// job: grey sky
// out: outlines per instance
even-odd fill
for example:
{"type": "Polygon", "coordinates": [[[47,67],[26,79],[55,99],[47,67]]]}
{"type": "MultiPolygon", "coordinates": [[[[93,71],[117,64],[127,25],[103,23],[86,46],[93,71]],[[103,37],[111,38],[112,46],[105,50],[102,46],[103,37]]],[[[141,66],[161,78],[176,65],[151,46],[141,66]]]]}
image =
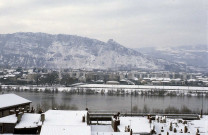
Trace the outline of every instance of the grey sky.
{"type": "Polygon", "coordinates": [[[59,34],[59,33],[84,36],[101,40],[106,41],[111,38],[123,45],[132,48],[148,46],[167,46],[190,45],[207,44],[207,23],[208,14],[206,8],[208,7],[206,0],[113,0],[38,0],[0,0],[0,33],[29,32],[44,32],[54,34],[59,34]]]}

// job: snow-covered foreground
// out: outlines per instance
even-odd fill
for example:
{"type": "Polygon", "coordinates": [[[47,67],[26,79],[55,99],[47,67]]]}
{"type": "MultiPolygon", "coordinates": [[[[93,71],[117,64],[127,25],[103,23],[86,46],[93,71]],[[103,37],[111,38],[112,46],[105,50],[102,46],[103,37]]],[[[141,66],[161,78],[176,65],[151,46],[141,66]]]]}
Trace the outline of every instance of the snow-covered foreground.
{"type": "MultiPolygon", "coordinates": [[[[199,120],[191,120],[173,119],[165,118],[165,122],[161,121],[156,121],[158,120],[153,121],[152,125],[154,125],[156,130],[157,134],[166,135],[167,135],[167,132],[169,132],[169,135],[179,135],[177,134],[186,135],[196,135],[198,129],[198,134],[203,135],[207,135],[208,133],[208,116],[202,116],[204,117],[199,120]],[[187,128],[187,132],[185,134],[185,128],[187,128]]],[[[159,116],[158,119],[160,119],[159,116]]]]}
{"type": "Polygon", "coordinates": [[[31,85],[27,86],[13,85],[3,85],[1,86],[3,90],[23,91],[34,91],[39,92],[43,91],[48,92],[54,91],[76,93],[88,93],[93,94],[97,93],[106,94],[120,94],[122,95],[131,93],[136,94],[138,94],[143,95],[141,94],[150,95],[172,95],[179,96],[177,95],[199,96],[203,95],[204,96],[208,96],[208,87],[200,87],[180,86],[163,86],[143,85],[117,85],[99,84],[80,84],[76,85],[72,86],[74,87],[56,86],[37,86],[31,85]]]}
{"type": "MultiPolygon", "coordinates": [[[[128,133],[130,132],[125,132],[128,126],[131,130],[132,128],[133,135],[144,134],[150,134],[151,131],[155,131],[151,134],[154,135],[196,135],[196,133],[198,133],[197,135],[207,135],[208,133],[208,116],[206,115],[201,118],[197,120],[190,120],[176,119],[168,118],[165,116],[156,116],[156,119],[150,121],[146,116],[144,117],[119,117],[120,124],[118,126],[119,132],[115,132],[120,135],[124,135],[121,133],[128,133]]],[[[92,135],[114,135],[113,132],[113,128],[110,124],[106,125],[91,125],[92,135]]]]}

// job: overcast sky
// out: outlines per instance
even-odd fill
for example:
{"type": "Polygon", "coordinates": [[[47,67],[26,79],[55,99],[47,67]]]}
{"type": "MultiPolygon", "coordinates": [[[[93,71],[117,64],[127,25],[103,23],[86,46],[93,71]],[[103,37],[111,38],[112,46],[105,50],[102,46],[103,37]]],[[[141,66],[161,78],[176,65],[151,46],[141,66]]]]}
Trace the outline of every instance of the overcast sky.
{"type": "Polygon", "coordinates": [[[111,38],[123,45],[127,47],[133,48],[149,46],[169,46],[190,45],[207,44],[208,17],[208,13],[206,9],[208,5],[207,0],[0,0],[0,34],[19,32],[44,32],[54,34],[67,34],[83,36],[101,40],[105,42],[111,38]]]}

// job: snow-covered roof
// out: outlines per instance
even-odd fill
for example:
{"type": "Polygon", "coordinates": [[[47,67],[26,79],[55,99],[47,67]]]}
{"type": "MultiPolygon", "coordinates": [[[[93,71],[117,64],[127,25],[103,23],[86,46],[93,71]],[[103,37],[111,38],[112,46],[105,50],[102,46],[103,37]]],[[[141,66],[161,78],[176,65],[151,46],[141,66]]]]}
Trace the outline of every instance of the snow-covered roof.
{"type": "Polygon", "coordinates": [[[33,73],[33,69],[29,69],[28,72],[28,73],[32,74],[30,73],[33,73]]]}
{"type": "Polygon", "coordinates": [[[151,130],[149,121],[148,121],[147,117],[120,117],[120,125],[118,125],[118,130],[119,128],[120,132],[125,132],[125,126],[126,128],[129,124],[130,128],[131,130],[132,128],[134,134],[135,133],[150,133],[151,130]]]}
{"type": "Polygon", "coordinates": [[[195,79],[190,79],[186,81],[190,82],[195,82],[197,80],[195,79]]]}
{"type": "Polygon", "coordinates": [[[110,125],[91,125],[91,129],[92,135],[130,135],[130,132],[114,132],[112,126],[110,125]]]}
{"type": "Polygon", "coordinates": [[[22,72],[15,72],[13,73],[14,75],[18,75],[22,72]]]}
{"type": "Polygon", "coordinates": [[[46,125],[42,126],[40,135],[91,135],[91,130],[90,126],[71,126],[63,125],[65,126],[61,125],[63,126],[57,125],[46,125]]]}
{"type": "Polygon", "coordinates": [[[110,84],[119,84],[119,82],[117,81],[108,81],[105,83],[110,84]]]}
{"type": "Polygon", "coordinates": [[[171,81],[165,80],[160,82],[166,83],[169,83],[171,81]]]}
{"type": "Polygon", "coordinates": [[[181,81],[181,79],[179,78],[175,78],[177,79],[171,79],[171,81],[181,81]]]}
{"type": "Polygon", "coordinates": [[[0,95],[0,101],[1,105],[0,103],[0,109],[5,108],[12,106],[23,104],[27,103],[31,103],[31,101],[26,99],[14,94],[2,94],[4,95],[0,95]]]}
{"type": "Polygon", "coordinates": [[[148,77],[144,78],[142,79],[144,80],[151,80],[151,78],[146,78],[148,77]]]}
{"type": "Polygon", "coordinates": [[[140,80],[136,77],[131,78],[136,81],[140,80]]]}
{"type": "Polygon", "coordinates": [[[42,127],[40,135],[55,135],[59,134],[64,135],[91,135],[91,127],[87,125],[86,120],[87,115],[87,111],[78,111],[54,110],[50,110],[46,112],[45,113],[45,120],[42,127]],[[85,122],[82,122],[82,119],[84,115],[85,117],[85,122]]]}
{"type": "Polygon", "coordinates": [[[95,82],[101,82],[101,83],[105,81],[101,80],[98,80],[95,82]]]}
{"type": "Polygon", "coordinates": [[[203,81],[203,83],[208,83],[208,81],[203,81]]]}
{"type": "MultiPolygon", "coordinates": [[[[130,135],[130,132],[92,132],[92,135],[130,135]]],[[[137,135],[139,135],[138,133],[137,135]]]]}
{"type": "Polygon", "coordinates": [[[84,126],[82,125],[87,125],[87,123],[86,122],[82,122],[82,118],[84,115],[86,119],[87,114],[87,111],[77,111],[55,110],[50,110],[46,112],[45,113],[45,118],[44,125],[66,125],[70,126],[75,125],[84,126]]]}
{"type": "Polygon", "coordinates": [[[91,131],[94,132],[113,132],[114,131],[111,125],[91,125],[91,131]]]}
{"type": "Polygon", "coordinates": [[[171,79],[169,78],[163,78],[164,81],[171,81],[171,79]]]}
{"type": "Polygon", "coordinates": [[[16,71],[13,69],[6,69],[8,73],[9,72],[10,73],[16,71]]]}
{"type": "Polygon", "coordinates": [[[7,78],[11,77],[15,77],[15,75],[11,74],[8,74],[6,75],[3,76],[7,78]]]}
{"type": "Polygon", "coordinates": [[[17,122],[17,118],[15,114],[11,115],[0,118],[0,123],[16,123],[17,122]]]}
{"type": "Polygon", "coordinates": [[[38,125],[40,121],[40,114],[25,113],[24,113],[22,117],[20,122],[15,126],[16,129],[27,128],[33,128],[38,127],[38,125]]]}
{"type": "Polygon", "coordinates": [[[121,79],[120,81],[126,82],[128,80],[126,79],[121,79]]]}

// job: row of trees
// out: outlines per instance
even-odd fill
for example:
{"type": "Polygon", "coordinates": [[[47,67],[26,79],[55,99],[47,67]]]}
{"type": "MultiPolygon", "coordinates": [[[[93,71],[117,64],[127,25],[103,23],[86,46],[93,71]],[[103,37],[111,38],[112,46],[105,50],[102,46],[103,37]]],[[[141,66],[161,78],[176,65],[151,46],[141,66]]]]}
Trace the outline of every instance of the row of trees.
{"type": "Polygon", "coordinates": [[[57,84],[59,84],[67,86],[71,84],[79,82],[78,81],[78,79],[74,77],[74,78],[69,76],[68,74],[62,75],[62,76],[60,79],[58,72],[54,72],[56,71],[46,74],[37,74],[33,75],[32,79],[31,80],[23,79],[18,79],[18,77],[8,78],[0,78],[0,84],[13,85],[28,85],[26,84],[33,85],[47,85],[51,86],[57,84]]]}
{"type": "Polygon", "coordinates": [[[62,75],[62,76],[60,79],[59,76],[58,72],[51,72],[53,73],[49,73],[45,75],[43,75],[37,74],[35,78],[36,79],[35,83],[36,81],[36,85],[49,85],[51,86],[55,84],[59,84],[67,86],[71,84],[79,82],[78,81],[78,79],[77,78],[73,78],[68,75],[69,74],[62,75]]]}

